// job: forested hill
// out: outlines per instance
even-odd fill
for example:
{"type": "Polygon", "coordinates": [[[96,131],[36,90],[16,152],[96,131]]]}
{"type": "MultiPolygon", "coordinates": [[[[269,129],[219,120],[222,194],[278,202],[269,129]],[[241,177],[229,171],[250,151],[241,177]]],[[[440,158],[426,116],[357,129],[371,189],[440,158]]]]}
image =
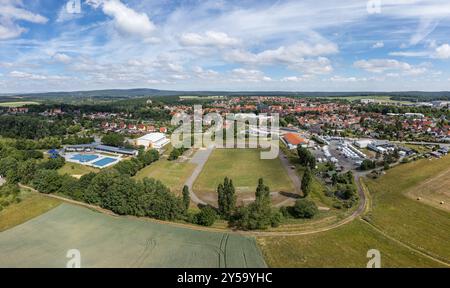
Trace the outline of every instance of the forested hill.
{"type": "Polygon", "coordinates": [[[276,91],[187,91],[160,90],[143,88],[141,89],[119,89],[101,90],[83,91],[61,92],[36,93],[22,94],[16,94],[12,97],[19,97],[28,99],[63,98],[71,97],[76,98],[122,98],[170,96],[214,96],[218,95],[225,96],[286,96],[309,97],[324,97],[328,96],[333,97],[358,96],[390,96],[396,100],[424,101],[439,100],[450,100],[450,91],[430,92],[415,91],[405,92],[298,92],[276,91]]]}

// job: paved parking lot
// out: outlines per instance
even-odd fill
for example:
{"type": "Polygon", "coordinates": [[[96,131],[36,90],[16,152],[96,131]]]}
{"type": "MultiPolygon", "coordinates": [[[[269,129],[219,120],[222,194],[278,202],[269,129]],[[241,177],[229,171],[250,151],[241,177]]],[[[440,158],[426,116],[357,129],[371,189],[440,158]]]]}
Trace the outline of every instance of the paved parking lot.
{"type": "MultiPolygon", "coordinates": [[[[332,157],[336,158],[338,161],[337,166],[340,166],[344,172],[350,170],[354,170],[359,167],[359,164],[357,164],[358,160],[345,157],[341,150],[339,152],[338,147],[342,144],[340,141],[336,140],[332,140],[328,146],[332,157]]],[[[320,147],[318,150],[314,149],[311,150],[316,159],[321,158],[326,158],[322,149],[320,147]]],[[[331,159],[327,159],[328,161],[331,159]]]]}

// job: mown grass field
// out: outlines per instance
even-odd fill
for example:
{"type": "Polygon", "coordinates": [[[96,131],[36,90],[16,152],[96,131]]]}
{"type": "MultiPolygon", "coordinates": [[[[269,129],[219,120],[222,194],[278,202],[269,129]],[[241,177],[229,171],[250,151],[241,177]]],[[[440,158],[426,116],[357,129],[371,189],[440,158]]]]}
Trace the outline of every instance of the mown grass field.
{"type": "Polygon", "coordinates": [[[26,105],[36,105],[40,104],[38,102],[26,101],[19,101],[17,102],[0,102],[0,107],[12,107],[10,108],[22,107],[26,105]]]}
{"type": "Polygon", "coordinates": [[[262,250],[268,266],[278,268],[287,267],[344,267],[365,268],[369,260],[366,256],[369,249],[378,249],[381,254],[381,266],[385,268],[390,267],[441,267],[440,264],[408,249],[387,238],[362,221],[363,220],[356,220],[348,224],[330,231],[308,235],[300,236],[272,237],[258,237],[257,241],[262,250]]]}
{"type": "Polygon", "coordinates": [[[146,177],[158,179],[168,187],[169,187],[172,192],[176,194],[181,194],[182,189],[186,180],[192,173],[196,165],[191,163],[185,162],[169,161],[165,159],[162,159],[146,167],[139,171],[135,177],[137,179],[142,179],[146,177]]]}
{"type": "Polygon", "coordinates": [[[432,206],[437,208],[446,210],[450,213],[450,166],[449,169],[434,177],[409,190],[406,194],[408,196],[413,200],[419,197],[421,202],[432,206]]]}
{"type": "Polygon", "coordinates": [[[266,266],[254,239],[234,234],[198,231],[132,218],[114,217],[92,211],[88,209],[68,204],[63,204],[54,209],[21,225],[0,233],[0,267],[65,267],[68,260],[65,255],[69,249],[78,249],[81,254],[81,267],[182,267],[186,268],[207,267],[250,267],[261,268],[266,266]]]}
{"type": "Polygon", "coordinates": [[[236,189],[237,194],[254,194],[256,189],[257,183],[259,178],[264,178],[265,184],[269,186],[271,191],[296,192],[291,181],[278,158],[269,160],[264,160],[260,159],[260,150],[254,149],[215,149],[210,156],[201,173],[194,184],[194,190],[200,195],[215,193],[218,185],[223,182],[225,177],[231,178],[236,189]]]}
{"type": "Polygon", "coordinates": [[[93,172],[95,173],[100,171],[100,169],[98,169],[84,165],[79,164],[75,163],[67,162],[63,167],[58,170],[58,173],[62,175],[67,174],[75,177],[79,177],[88,173],[93,172]]]}
{"type": "Polygon", "coordinates": [[[48,211],[52,209],[61,204],[61,201],[54,199],[49,198],[44,196],[37,193],[33,193],[28,191],[22,191],[20,197],[23,200],[19,203],[12,204],[1,211],[0,212],[0,232],[8,229],[15,226],[23,223],[48,211]]]}
{"type": "MultiPolygon", "coordinates": [[[[437,209],[422,202],[409,198],[407,195],[411,190],[432,179],[450,168],[450,155],[440,160],[435,159],[431,161],[426,159],[398,166],[388,171],[387,174],[376,180],[366,180],[365,182],[372,196],[373,205],[372,210],[366,217],[367,220],[390,236],[433,256],[450,263],[450,213],[446,211],[437,209]]],[[[423,197],[430,192],[427,186],[422,186],[423,197]]],[[[439,181],[434,183],[439,186],[439,181]]]]}

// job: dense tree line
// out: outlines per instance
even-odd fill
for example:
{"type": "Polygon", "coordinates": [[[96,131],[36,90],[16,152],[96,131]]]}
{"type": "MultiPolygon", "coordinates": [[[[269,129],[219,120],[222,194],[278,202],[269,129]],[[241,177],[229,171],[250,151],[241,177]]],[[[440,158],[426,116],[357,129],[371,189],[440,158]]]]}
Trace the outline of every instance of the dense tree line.
{"type": "Polygon", "coordinates": [[[179,148],[173,148],[169,155],[168,160],[171,161],[178,159],[184,152],[188,150],[188,149],[183,146],[179,148]]]}
{"type": "MultiPolygon", "coordinates": [[[[135,181],[126,173],[122,173],[115,167],[103,170],[97,174],[91,173],[84,175],[79,179],[66,175],[60,175],[57,170],[64,165],[64,159],[60,157],[43,161],[34,159],[24,159],[22,152],[13,146],[2,143],[0,147],[0,175],[6,177],[8,184],[2,189],[6,189],[12,185],[19,183],[30,185],[41,193],[52,194],[56,193],[65,195],[73,199],[97,205],[121,215],[146,216],[164,220],[185,219],[188,206],[183,198],[174,196],[167,187],[157,180],[145,178],[141,181],[135,181]]],[[[122,162],[138,161],[143,165],[148,165],[157,159],[158,151],[142,151],[136,159],[122,162]]]]}
{"type": "Polygon", "coordinates": [[[2,115],[0,118],[0,135],[6,137],[13,138],[36,139],[52,136],[62,136],[67,134],[67,129],[70,125],[68,124],[66,120],[56,119],[49,120],[41,117],[21,116],[13,115],[15,116],[6,115],[2,115]]]}
{"type": "Polygon", "coordinates": [[[299,164],[305,167],[309,167],[311,169],[315,169],[316,164],[316,160],[313,154],[306,148],[299,146],[298,145],[297,151],[299,164]]]}
{"type": "Polygon", "coordinates": [[[122,174],[130,176],[136,175],[138,171],[156,161],[159,160],[159,153],[157,150],[153,149],[146,151],[140,148],[138,156],[129,160],[125,160],[121,161],[113,167],[116,170],[122,174]]]}
{"type": "Polygon", "coordinates": [[[419,113],[430,116],[433,116],[437,118],[443,115],[449,117],[450,117],[450,112],[448,108],[438,108],[419,106],[393,106],[378,104],[369,104],[371,105],[366,105],[355,107],[361,113],[365,112],[372,113],[380,113],[385,115],[389,113],[399,114],[412,113],[419,113]]]}
{"type": "Polygon", "coordinates": [[[20,191],[19,186],[15,184],[8,183],[1,186],[0,187],[0,211],[1,211],[5,208],[11,204],[20,202],[21,199],[20,199],[19,195],[20,191]]]}
{"type": "Polygon", "coordinates": [[[247,230],[266,229],[269,227],[276,227],[282,222],[282,216],[279,210],[275,208],[272,208],[271,202],[270,191],[269,187],[264,184],[263,179],[259,179],[255,195],[255,201],[248,205],[239,207],[233,216],[230,222],[231,225],[240,229],[247,230]]]}
{"type": "Polygon", "coordinates": [[[376,167],[376,161],[371,161],[373,160],[364,159],[366,160],[363,160],[360,166],[360,169],[364,171],[365,171],[373,169],[377,168],[376,167]]]}
{"type": "Polygon", "coordinates": [[[101,140],[103,144],[116,147],[123,147],[125,141],[125,137],[121,134],[117,133],[109,133],[104,136],[103,136],[101,140]]]}

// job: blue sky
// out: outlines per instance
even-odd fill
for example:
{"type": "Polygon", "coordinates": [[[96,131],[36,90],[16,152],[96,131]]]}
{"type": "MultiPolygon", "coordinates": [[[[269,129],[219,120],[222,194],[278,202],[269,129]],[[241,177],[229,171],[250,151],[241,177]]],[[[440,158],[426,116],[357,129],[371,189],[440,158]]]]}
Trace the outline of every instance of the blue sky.
{"type": "Polygon", "coordinates": [[[177,90],[272,90],[299,91],[397,91],[418,90],[433,91],[450,90],[450,2],[439,0],[326,0],[270,1],[223,1],[193,0],[187,1],[151,0],[147,1],[127,0],[80,0],[80,11],[71,7],[79,0],[61,1],[39,0],[0,0],[0,93],[80,90],[141,87],[177,90]]]}

